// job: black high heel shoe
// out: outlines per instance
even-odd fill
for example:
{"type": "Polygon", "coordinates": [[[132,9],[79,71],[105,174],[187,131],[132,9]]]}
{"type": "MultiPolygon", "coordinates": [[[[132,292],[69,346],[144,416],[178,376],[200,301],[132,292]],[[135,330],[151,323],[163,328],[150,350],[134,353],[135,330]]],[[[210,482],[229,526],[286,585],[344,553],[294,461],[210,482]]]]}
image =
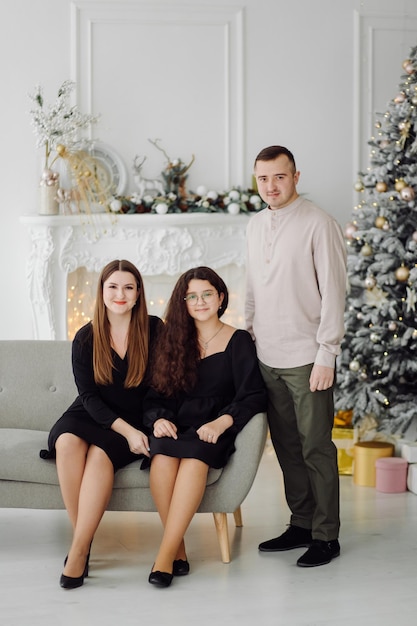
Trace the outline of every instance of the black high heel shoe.
{"type": "MultiPolygon", "coordinates": [[[[90,544],[90,548],[87,556],[85,569],[84,572],[84,577],[88,577],[89,573],[89,564],[91,549],[92,541],[90,544]]],[[[64,568],[66,564],[68,559],[68,555],[67,555],[64,560],[64,568]]]]}
{"type": "MultiPolygon", "coordinates": [[[[88,576],[88,572],[89,564],[88,565],[89,558],[89,554],[86,559],[85,567],[83,573],[80,577],[72,577],[62,574],[60,578],[60,586],[65,589],[73,589],[82,586],[84,582],[84,578],[88,576]]],[[[66,557],[64,565],[66,564],[68,556],[66,557]]]]}

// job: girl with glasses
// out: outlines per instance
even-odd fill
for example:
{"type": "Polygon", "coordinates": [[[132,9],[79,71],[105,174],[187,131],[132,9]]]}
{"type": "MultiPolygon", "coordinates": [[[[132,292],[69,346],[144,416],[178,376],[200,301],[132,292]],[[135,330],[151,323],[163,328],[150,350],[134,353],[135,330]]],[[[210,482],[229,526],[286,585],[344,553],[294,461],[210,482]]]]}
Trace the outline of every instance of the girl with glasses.
{"type": "Polygon", "coordinates": [[[151,388],[145,399],[144,423],[151,431],[149,438],[151,462],[150,473],[151,490],[164,527],[163,538],[149,578],[150,583],[160,587],[169,587],[174,576],[189,574],[189,567],[183,537],[203,497],[209,468],[223,468],[234,451],[235,436],[256,413],[266,410],[266,393],[259,369],[253,340],[247,331],[236,329],[220,320],[229,303],[227,287],[219,275],[210,268],[198,267],[187,271],[178,280],[168,304],[165,324],[152,357],[151,368],[151,388]]]}

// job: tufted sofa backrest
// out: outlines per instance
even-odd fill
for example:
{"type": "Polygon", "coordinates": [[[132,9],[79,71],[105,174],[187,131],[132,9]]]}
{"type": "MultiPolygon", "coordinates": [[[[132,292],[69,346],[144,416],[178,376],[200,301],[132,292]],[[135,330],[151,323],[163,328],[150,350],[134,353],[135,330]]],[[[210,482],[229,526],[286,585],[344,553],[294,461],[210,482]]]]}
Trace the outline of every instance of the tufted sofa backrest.
{"type": "Polygon", "coordinates": [[[0,340],[0,428],[16,428],[47,431],[78,395],[73,377],[71,361],[71,341],[37,340],[0,340]]]}

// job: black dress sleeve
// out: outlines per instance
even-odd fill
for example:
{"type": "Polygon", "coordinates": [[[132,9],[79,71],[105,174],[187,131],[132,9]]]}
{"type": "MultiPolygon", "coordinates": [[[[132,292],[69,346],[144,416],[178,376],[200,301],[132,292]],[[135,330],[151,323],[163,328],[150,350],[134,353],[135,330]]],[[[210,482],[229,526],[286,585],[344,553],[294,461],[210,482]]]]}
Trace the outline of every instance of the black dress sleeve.
{"type": "Polygon", "coordinates": [[[244,330],[236,330],[230,341],[227,351],[235,389],[234,396],[230,403],[222,408],[218,415],[229,414],[233,417],[234,422],[231,429],[238,433],[254,415],[267,409],[267,394],[265,385],[259,368],[255,345],[249,333],[244,330]]]}
{"type": "Polygon", "coordinates": [[[143,418],[144,426],[152,431],[155,421],[162,418],[170,421],[176,425],[176,419],[178,404],[178,400],[173,397],[167,397],[158,393],[154,389],[150,388],[146,393],[143,404],[143,411],[144,409],[143,418]]]}

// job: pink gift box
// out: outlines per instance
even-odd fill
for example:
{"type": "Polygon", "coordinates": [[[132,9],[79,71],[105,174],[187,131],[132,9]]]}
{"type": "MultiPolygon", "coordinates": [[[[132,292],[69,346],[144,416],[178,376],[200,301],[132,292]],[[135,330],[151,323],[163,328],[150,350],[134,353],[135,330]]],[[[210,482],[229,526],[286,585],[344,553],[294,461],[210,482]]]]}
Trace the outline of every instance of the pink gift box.
{"type": "Polygon", "coordinates": [[[407,490],[407,472],[408,464],[406,460],[398,457],[387,457],[383,458],[380,458],[375,461],[376,475],[376,490],[386,493],[399,493],[407,490]]]}

